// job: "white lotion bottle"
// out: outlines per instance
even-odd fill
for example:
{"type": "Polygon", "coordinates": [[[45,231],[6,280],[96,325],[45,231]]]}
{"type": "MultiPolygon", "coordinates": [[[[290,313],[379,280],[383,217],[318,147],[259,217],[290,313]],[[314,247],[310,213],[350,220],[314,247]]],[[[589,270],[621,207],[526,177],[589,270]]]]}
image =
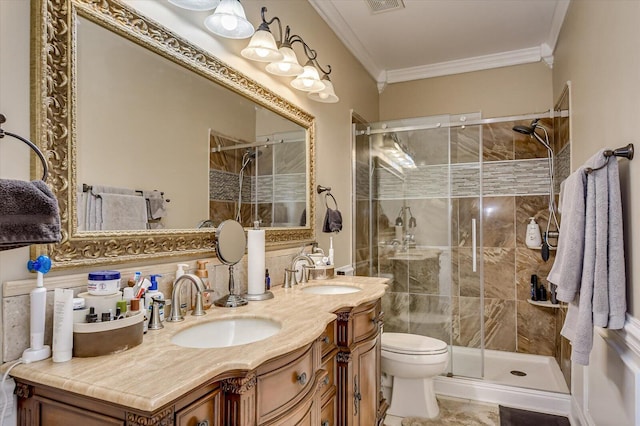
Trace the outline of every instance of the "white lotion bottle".
{"type": "Polygon", "coordinates": [[[542,244],[541,232],[539,226],[536,222],[534,217],[529,217],[530,222],[527,226],[525,242],[526,246],[530,248],[540,248],[542,244]]]}
{"type": "Polygon", "coordinates": [[[54,292],[53,334],[52,362],[64,362],[68,361],[72,358],[73,340],[73,290],[69,289],[64,289],[56,288],[54,292]]]}

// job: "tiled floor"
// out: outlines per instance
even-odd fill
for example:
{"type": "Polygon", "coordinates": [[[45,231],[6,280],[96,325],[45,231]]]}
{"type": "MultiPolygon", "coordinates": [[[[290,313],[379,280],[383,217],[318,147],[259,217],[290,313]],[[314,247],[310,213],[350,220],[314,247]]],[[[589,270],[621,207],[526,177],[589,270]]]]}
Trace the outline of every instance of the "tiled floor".
{"type": "Polygon", "coordinates": [[[476,401],[437,396],[441,413],[434,419],[405,418],[403,419],[388,415],[385,420],[385,426],[499,426],[499,409],[497,404],[492,404],[482,403],[476,401]]]}

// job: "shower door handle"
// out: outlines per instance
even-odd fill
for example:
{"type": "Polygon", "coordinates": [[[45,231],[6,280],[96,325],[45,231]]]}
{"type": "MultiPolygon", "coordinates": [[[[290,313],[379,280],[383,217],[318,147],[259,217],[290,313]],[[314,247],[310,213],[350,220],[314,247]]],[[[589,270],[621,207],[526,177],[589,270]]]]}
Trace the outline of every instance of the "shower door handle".
{"type": "Polygon", "coordinates": [[[472,217],[472,230],[471,228],[472,234],[472,270],[473,272],[477,272],[477,253],[476,255],[477,248],[477,244],[476,223],[476,219],[472,217]]]}

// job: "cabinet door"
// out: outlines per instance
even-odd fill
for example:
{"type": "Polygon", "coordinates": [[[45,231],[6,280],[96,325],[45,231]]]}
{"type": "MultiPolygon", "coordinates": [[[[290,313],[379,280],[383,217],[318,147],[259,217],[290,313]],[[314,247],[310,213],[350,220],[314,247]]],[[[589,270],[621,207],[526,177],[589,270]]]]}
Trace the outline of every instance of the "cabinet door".
{"type": "Polygon", "coordinates": [[[370,344],[360,346],[354,356],[354,371],[355,375],[353,379],[354,399],[353,404],[355,425],[364,426],[371,426],[377,424],[379,393],[380,374],[379,367],[379,355],[377,339],[373,339],[370,344]]]}
{"type": "Polygon", "coordinates": [[[219,389],[198,400],[176,413],[176,426],[221,426],[221,409],[221,393],[219,389]]]}

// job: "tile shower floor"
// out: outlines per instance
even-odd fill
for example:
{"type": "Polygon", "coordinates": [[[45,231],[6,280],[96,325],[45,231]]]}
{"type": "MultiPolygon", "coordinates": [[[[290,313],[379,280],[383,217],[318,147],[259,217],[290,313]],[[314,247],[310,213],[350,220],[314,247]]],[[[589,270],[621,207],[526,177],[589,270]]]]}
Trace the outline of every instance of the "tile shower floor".
{"type": "Polygon", "coordinates": [[[387,415],[385,422],[385,426],[493,426],[500,426],[498,404],[485,403],[464,399],[437,396],[441,413],[437,418],[431,420],[415,418],[401,418],[387,415]]]}

